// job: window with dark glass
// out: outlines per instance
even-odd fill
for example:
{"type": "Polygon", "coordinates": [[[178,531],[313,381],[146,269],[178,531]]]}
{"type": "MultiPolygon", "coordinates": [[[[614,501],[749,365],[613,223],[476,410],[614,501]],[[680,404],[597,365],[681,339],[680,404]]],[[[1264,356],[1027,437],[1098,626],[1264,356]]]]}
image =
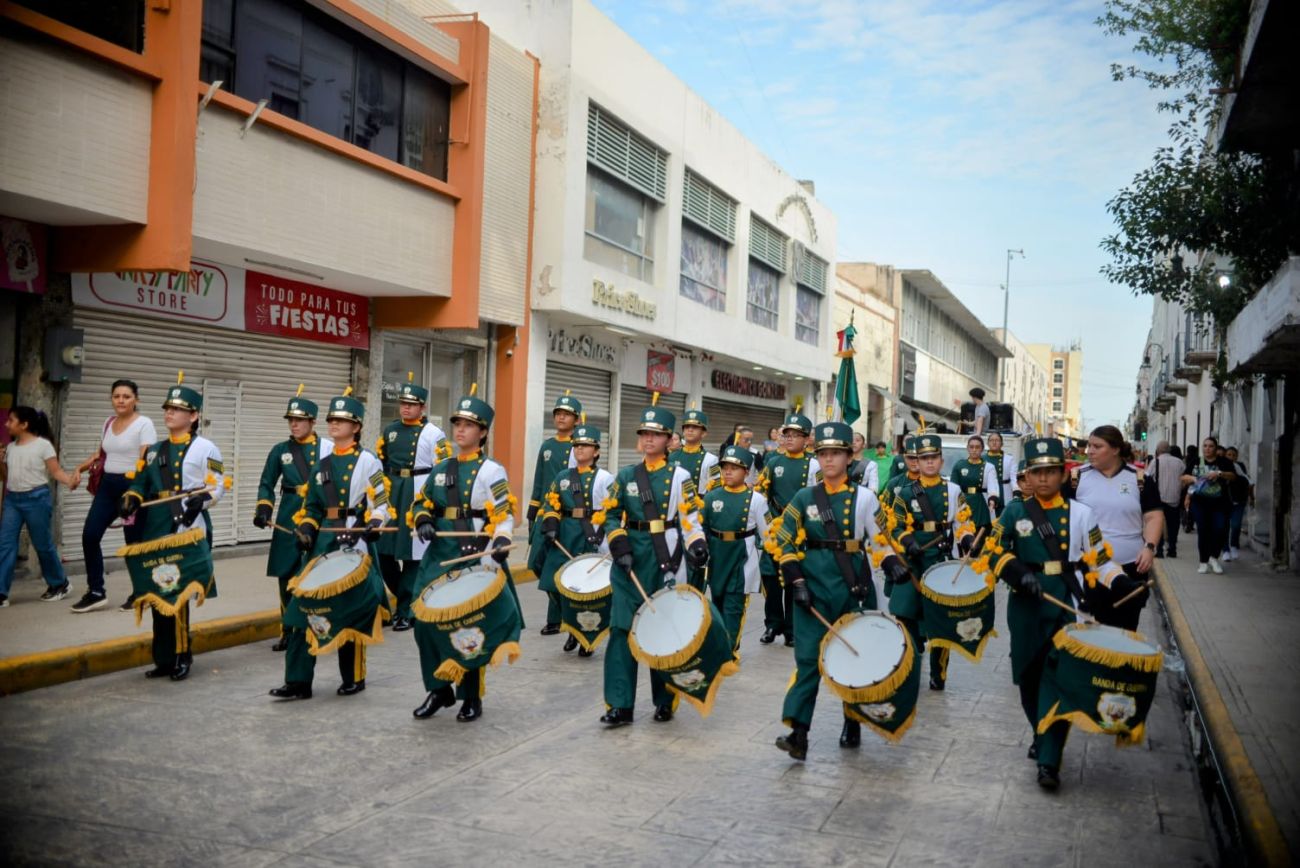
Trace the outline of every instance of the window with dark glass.
{"type": "Polygon", "coordinates": [[[18,4],[90,35],[135,52],[142,52],[144,29],[144,0],[18,0],[18,4]]]}
{"type": "Polygon", "coordinates": [[[727,244],[711,233],[696,229],[689,221],[684,221],[682,227],[681,252],[680,294],[715,310],[722,311],[726,310],[727,244]]]}
{"type": "Polygon", "coordinates": [[[233,93],[251,101],[268,99],[268,108],[385,158],[445,181],[451,92],[448,84],[303,2],[288,0],[204,0],[201,75],[205,81],[223,80],[233,93]]]}

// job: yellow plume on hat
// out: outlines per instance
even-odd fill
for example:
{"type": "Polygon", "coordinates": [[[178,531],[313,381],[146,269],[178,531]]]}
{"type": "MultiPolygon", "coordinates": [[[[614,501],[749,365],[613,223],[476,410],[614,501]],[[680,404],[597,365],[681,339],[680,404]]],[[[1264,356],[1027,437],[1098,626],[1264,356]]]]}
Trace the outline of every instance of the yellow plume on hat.
{"type": "Polygon", "coordinates": [[[177,385],[183,384],[184,378],[184,371],[179,369],[177,379],[177,385]]]}
{"type": "Polygon", "coordinates": [[[802,409],[803,401],[803,397],[804,396],[800,395],[795,397],[795,403],[794,407],[795,413],[800,413],[802,409]]]}
{"type": "Polygon", "coordinates": [[[657,406],[660,396],[660,392],[656,391],[652,393],[652,398],[651,402],[652,406],[657,406]]]}
{"type": "Polygon", "coordinates": [[[300,397],[303,393],[305,389],[305,383],[300,383],[295,394],[295,397],[300,397]]]}
{"type": "Polygon", "coordinates": [[[408,383],[414,382],[413,381],[414,374],[413,371],[408,371],[408,383]]]}
{"type": "Polygon", "coordinates": [[[567,397],[571,395],[571,390],[566,388],[563,394],[567,397]]]}
{"type": "Polygon", "coordinates": [[[587,415],[585,409],[580,415],[580,420],[583,425],[585,425],[587,421],[587,415]]]}
{"type": "Polygon", "coordinates": [[[353,386],[349,385],[343,390],[343,397],[347,397],[353,394],[353,386]]]}
{"type": "Polygon", "coordinates": [[[477,389],[477,382],[471,384],[469,395],[472,397],[476,395],[477,389]]]}
{"type": "Polygon", "coordinates": [[[924,434],[927,428],[925,419],[923,415],[918,414],[919,423],[919,427],[917,431],[918,434],[924,434]]]}

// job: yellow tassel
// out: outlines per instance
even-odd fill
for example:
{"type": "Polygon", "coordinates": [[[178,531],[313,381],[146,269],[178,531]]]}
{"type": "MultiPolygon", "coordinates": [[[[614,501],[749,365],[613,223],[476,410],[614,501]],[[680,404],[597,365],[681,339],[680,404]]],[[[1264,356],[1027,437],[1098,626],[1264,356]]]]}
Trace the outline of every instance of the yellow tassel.
{"type": "Polygon", "coordinates": [[[349,384],[344,390],[343,397],[348,397],[352,395],[353,391],[353,387],[349,384]]]}
{"type": "Polygon", "coordinates": [[[652,395],[652,406],[657,406],[660,397],[660,393],[656,390],[652,395]]]}
{"type": "Polygon", "coordinates": [[[303,393],[305,389],[305,383],[300,383],[298,387],[296,392],[295,397],[300,397],[303,393]]]}
{"type": "Polygon", "coordinates": [[[555,510],[560,510],[562,505],[561,503],[561,499],[557,492],[551,491],[546,494],[545,498],[548,504],[555,510]]]}
{"type": "Polygon", "coordinates": [[[117,557],[135,556],[159,551],[179,548],[196,543],[201,540],[206,538],[206,530],[200,527],[178,533],[165,536],[153,540],[121,546],[116,553],[117,557]]]}
{"type": "Polygon", "coordinates": [[[598,527],[604,524],[608,514],[603,510],[599,510],[592,513],[591,519],[593,526],[598,527]]]}
{"type": "Polygon", "coordinates": [[[179,369],[177,377],[177,385],[183,384],[184,378],[184,371],[179,369]]]}
{"type": "Polygon", "coordinates": [[[580,420],[583,425],[585,425],[587,421],[587,415],[585,409],[580,415],[580,420]]]}
{"type": "Polygon", "coordinates": [[[471,384],[469,395],[472,397],[476,395],[477,391],[477,382],[471,384]]]}

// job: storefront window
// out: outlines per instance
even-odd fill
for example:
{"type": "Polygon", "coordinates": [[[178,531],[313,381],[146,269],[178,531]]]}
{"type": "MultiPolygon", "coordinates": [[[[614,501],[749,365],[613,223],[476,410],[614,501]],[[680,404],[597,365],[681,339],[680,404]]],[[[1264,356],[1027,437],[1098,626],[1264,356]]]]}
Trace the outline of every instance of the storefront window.
{"type": "Polygon", "coordinates": [[[682,233],[680,294],[715,310],[726,311],[727,245],[720,239],[708,233],[693,228],[691,224],[683,221],[682,233]]]}
{"type": "Polygon", "coordinates": [[[476,350],[422,341],[390,338],[385,339],[380,422],[369,442],[373,443],[378,431],[399,417],[397,397],[410,372],[414,373],[416,383],[426,388],[429,393],[426,413],[430,421],[449,433],[448,419],[454,402],[466,393],[477,369],[476,350]]]}
{"type": "Polygon", "coordinates": [[[748,321],[775,331],[778,326],[779,304],[779,275],[776,271],[750,258],[749,262],[746,317],[748,321]]]}
{"type": "Polygon", "coordinates": [[[588,169],[586,203],[584,257],[588,260],[611,268],[646,282],[653,282],[653,238],[655,209],[647,197],[597,170],[588,169]]]}

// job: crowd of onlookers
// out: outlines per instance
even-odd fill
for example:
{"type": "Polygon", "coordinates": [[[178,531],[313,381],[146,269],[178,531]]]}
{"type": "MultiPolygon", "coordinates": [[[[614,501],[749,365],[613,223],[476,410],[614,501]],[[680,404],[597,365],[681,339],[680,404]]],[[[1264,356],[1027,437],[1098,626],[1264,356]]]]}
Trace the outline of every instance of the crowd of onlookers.
{"type": "Polygon", "coordinates": [[[1214,436],[1205,438],[1198,450],[1194,444],[1188,444],[1186,452],[1163,441],[1158,444],[1154,454],[1145,460],[1145,476],[1157,484],[1165,516],[1165,536],[1155,556],[1176,556],[1178,533],[1197,531],[1198,572],[1222,573],[1221,563],[1238,559],[1241,533],[1247,510],[1255,501],[1254,484],[1235,447],[1223,447],[1214,436]]]}

